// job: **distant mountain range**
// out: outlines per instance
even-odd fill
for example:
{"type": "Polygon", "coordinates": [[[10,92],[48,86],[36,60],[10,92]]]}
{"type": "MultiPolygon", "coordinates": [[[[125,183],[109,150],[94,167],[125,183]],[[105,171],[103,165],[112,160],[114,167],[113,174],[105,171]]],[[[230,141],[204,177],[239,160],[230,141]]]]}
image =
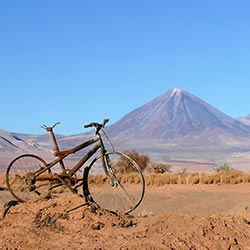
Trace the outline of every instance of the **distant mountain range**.
{"type": "Polygon", "coordinates": [[[245,124],[245,125],[250,126],[250,114],[248,115],[247,116],[238,118],[238,120],[245,124]]]}
{"type": "MultiPolygon", "coordinates": [[[[115,123],[107,127],[106,131],[118,149],[124,151],[128,151],[133,149],[146,154],[154,161],[162,161],[174,164],[186,164],[184,163],[197,164],[214,165],[220,162],[233,160],[242,158],[246,159],[250,158],[250,115],[236,119],[230,117],[187,91],[183,89],[175,88],[145,104],[131,112],[115,123]]],[[[48,134],[44,135],[27,135],[15,134],[0,130],[0,163],[5,155],[15,155],[18,153],[30,151],[47,156],[52,145],[48,134]]],[[[59,145],[63,148],[68,148],[76,145],[90,136],[90,133],[68,136],[58,136],[59,145]]]]}

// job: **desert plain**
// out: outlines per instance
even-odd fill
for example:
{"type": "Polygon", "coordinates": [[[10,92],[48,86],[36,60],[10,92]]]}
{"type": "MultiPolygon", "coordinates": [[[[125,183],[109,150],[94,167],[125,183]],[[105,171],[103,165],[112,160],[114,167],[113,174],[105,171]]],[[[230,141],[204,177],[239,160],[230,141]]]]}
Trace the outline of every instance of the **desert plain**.
{"type": "Polygon", "coordinates": [[[168,249],[207,249],[211,250],[218,249],[250,249],[250,182],[240,182],[236,184],[226,183],[215,183],[205,184],[201,183],[191,184],[155,184],[147,182],[145,196],[140,206],[128,216],[117,211],[111,212],[92,205],[86,205],[74,210],[71,209],[85,202],[78,195],[67,193],[62,193],[50,199],[39,198],[10,207],[4,218],[5,204],[13,199],[3,184],[0,189],[0,210],[1,214],[0,225],[0,249],[13,250],[39,249],[44,250],[70,249],[127,250],[145,249],[149,250],[168,249]]]}

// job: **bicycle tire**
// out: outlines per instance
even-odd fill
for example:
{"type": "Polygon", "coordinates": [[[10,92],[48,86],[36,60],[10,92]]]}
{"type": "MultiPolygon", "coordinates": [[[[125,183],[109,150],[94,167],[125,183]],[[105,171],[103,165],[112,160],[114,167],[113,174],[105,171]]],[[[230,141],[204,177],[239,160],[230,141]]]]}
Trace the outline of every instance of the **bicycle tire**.
{"type": "Polygon", "coordinates": [[[52,176],[51,169],[45,172],[38,177],[34,178],[34,173],[42,168],[46,166],[46,162],[40,157],[36,155],[28,154],[24,154],[14,159],[9,165],[6,171],[6,183],[9,191],[13,197],[22,202],[35,198],[40,195],[48,195],[48,190],[51,185],[51,181],[45,180],[45,174],[47,179],[48,179],[52,176]]]}
{"type": "Polygon", "coordinates": [[[118,211],[123,212],[126,214],[131,212],[137,208],[141,202],[144,196],[145,190],[145,181],[141,170],[138,164],[126,154],[115,151],[105,153],[104,158],[106,163],[109,167],[108,166],[106,173],[102,165],[102,161],[100,156],[94,159],[88,168],[87,179],[87,193],[88,197],[85,196],[88,200],[93,201],[98,204],[102,208],[107,209],[113,211],[118,211]]]}

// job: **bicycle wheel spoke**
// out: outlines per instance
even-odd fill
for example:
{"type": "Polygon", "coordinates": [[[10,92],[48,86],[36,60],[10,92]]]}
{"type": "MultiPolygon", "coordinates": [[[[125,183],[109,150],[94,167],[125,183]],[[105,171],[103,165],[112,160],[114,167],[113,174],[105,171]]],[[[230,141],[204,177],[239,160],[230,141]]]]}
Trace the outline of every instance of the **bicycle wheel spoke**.
{"type": "Polygon", "coordinates": [[[6,174],[6,183],[10,192],[17,200],[21,201],[25,201],[33,198],[44,193],[46,193],[51,183],[49,180],[49,178],[52,174],[50,170],[48,173],[48,178],[40,178],[35,178],[35,173],[39,170],[46,166],[46,162],[41,158],[35,155],[25,154],[27,155],[21,155],[11,162],[7,169],[6,174]]]}
{"type": "Polygon", "coordinates": [[[136,199],[132,197],[131,196],[128,192],[119,181],[120,180],[117,180],[118,184],[124,192],[124,197],[126,197],[129,202],[130,200],[131,204],[136,205],[136,199]]]}
{"type": "Polygon", "coordinates": [[[90,169],[88,179],[88,185],[91,196],[97,204],[104,208],[111,210],[118,210],[123,212],[128,213],[132,211],[139,205],[143,198],[145,189],[145,185],[143,176],[139,167],[131,158],[126,155],[122,153],[116,152],[110,152],[105,155],[107,167],[106,171],[103,169],[103,165],[101,161],[101,157],[92,161],[95,163],[90,165],[90,169]]]}

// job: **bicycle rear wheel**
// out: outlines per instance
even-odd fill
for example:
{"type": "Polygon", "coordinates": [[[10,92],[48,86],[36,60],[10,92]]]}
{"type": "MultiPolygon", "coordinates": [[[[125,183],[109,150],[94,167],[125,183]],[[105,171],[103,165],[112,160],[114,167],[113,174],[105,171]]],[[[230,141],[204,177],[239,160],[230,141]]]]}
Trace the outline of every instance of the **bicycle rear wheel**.
{"type": "Polygon", "coordinates": [[[100,207],[113,211],[120,211],[125,213],[129,213],[138,207],[142,200],[144,195],[145,189],[145,183],[143,175],[140,168],[136,162],[128,156],[120,152],[109,152],[104,155],[104,160],[106,168],[103,167],[101,156],[94,159],[90,165],[87,178],[88,178],[88,189],[89,195],[88,199],[93,201],[97,203],[100,207]]]}
{"type": "Polygon", "coordinates": [[[6,182],[8,189],[13,196],[19,201],[26,201],[36,197],[39,195],[43,195],[48,194],[48,190],[51,185],[50,179],[52,175],[51,171],[49,170],[43,173],[37,177],[35,177],[35,173],[45,167],[46,167],[46,163],[43,159],[38,156],[29,154],[25,154],[18,157],[11,162],[7,169],[6,174],[6,182]]]}

